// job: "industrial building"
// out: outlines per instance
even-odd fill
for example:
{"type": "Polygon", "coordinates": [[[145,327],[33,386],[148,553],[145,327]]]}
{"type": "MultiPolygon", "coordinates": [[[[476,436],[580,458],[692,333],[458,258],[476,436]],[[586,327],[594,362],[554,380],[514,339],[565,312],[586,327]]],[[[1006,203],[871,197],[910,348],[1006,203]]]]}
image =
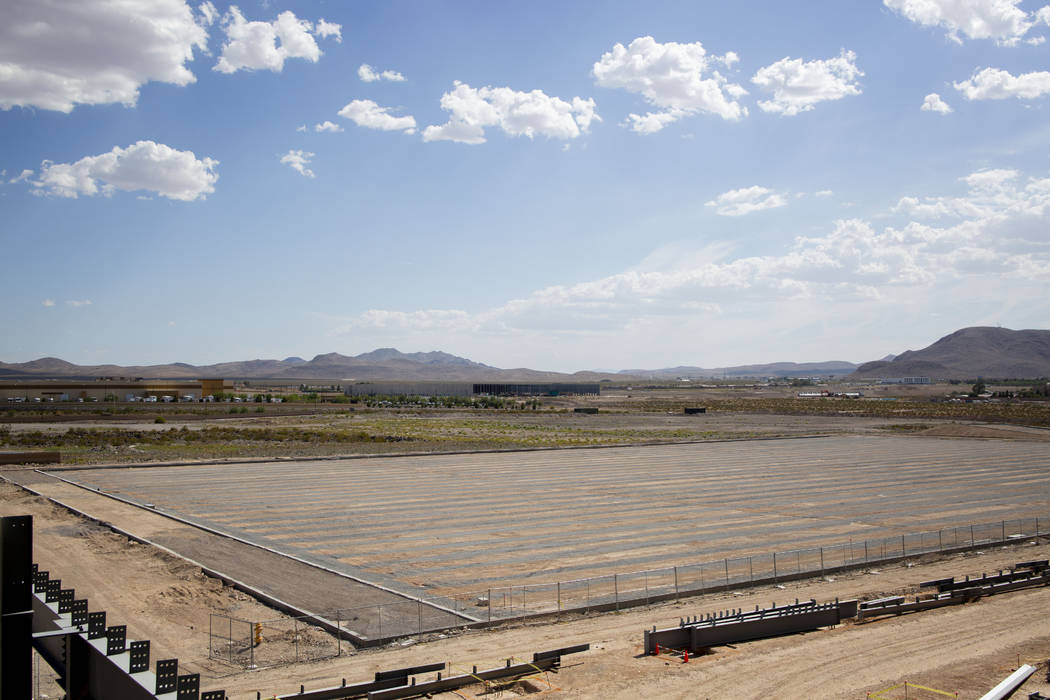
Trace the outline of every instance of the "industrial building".
{"type": "Polygon", "coordinates": [[[601,386],[597,383],[484,383],[462,382],[429,382],[423,381],[409,382],[385,381],[348,383],[344,388],[344,393],[349,396],[451,396],[468,398],[474,396],[548,396],[571,395],[599,395],[601,386]]]}
{"type": "Polygon", "coordinates": [[[222,379],[166,380],[116,377],[93,380],[0,380],[0,402],[8,403],[15,402],[102,401],[138,401],[152,397],[159,400],[196,400],[219,393],[231,393],[234,389],[232,381],[222,379]]]}

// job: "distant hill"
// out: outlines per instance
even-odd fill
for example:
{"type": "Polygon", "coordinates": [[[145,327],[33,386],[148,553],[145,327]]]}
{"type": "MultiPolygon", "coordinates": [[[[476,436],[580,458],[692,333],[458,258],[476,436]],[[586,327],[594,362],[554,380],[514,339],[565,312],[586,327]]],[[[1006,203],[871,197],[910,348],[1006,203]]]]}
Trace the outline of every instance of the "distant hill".
{"type": "Polygon", "coordinates": [[[55,358],[44,358],[24,363],[0,363],[0,377],[8,379],[43,377],[93,378],[107,376],[155,378],[189,378],[210,377],[236,379],[285,378],[289,379],[358,381],[375,380],[460,381],[595,381],[621,378],[614,374],[590,372],[564,373],[540,371],[525,368],[501,369],[440,351],[404,353],[392,348],[382,348],[357,356],[348,356],[337,353],[320,354],[308,361],[298,357],[290,357],[283,360],[261,359],[197,366],[181,363],[147,366],[132,366],[102,365],[80,366],[55,358]]]}
{"type": "Polygon", "coordinates": [[[804,363],[783,362],[715,368],[705,368],[686,366],[649,370],[640,369],[624,370],[618,374],[666,380],[678,378],[724,378],[761,377],[793,377],[840,376],[847,375],[855,371],[859,365],[843,361],[829,361],[825,362],[804,363]]]}
{"type": "Polygon", "coordinates": [[[882,360],[866,363],[857,368],[853,376],[858,378],[926,376],[936,379],[1014,378],[1033,378],[1050,376],[1050,330],[1015,330],[993,327],[969,327],[957,331],[920,350],[903,352],[891,360],[882,360]]]}

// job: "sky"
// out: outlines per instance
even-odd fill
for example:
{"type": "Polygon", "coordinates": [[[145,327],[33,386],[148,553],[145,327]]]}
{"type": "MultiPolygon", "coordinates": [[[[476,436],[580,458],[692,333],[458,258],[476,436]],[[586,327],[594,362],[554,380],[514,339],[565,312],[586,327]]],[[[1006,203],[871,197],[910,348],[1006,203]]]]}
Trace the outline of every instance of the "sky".
{"type": "Polygon", "coordinates": [[[1050,329],[1050,5],[1026,0],[923,0],[691,2],[307,1],[5,0],[0,15],[0,361],[21,362],[52,355],[80,364],[208,363],[396,347],[405,352],[441,350],[499,367],[565,371],[837,360],[862,362],[924,346],[964,326],[1050,329]]]}

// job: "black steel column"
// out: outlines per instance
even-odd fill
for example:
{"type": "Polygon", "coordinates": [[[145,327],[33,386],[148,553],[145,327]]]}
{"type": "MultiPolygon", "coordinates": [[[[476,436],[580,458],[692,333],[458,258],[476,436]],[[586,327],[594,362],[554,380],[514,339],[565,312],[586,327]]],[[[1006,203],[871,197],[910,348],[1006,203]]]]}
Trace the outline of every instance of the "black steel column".
{"type": "Polygon", "coordinates": [[[32,516],[0,517],[0,697],[15,700],[28,700],[32,695],[32,595],[31,591],[32,569],[32,516]]]}

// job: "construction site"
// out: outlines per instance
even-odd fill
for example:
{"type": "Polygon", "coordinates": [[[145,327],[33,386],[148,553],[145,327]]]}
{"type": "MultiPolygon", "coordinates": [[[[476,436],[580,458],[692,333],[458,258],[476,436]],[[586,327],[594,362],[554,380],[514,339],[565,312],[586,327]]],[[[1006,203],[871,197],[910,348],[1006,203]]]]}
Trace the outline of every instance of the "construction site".
{"type": "MultiPolygon", "coordinates": [[[[1050,641],[1041,612],[1049,601],[1043,560],[1050,556],[1050,452],[1041,431],[999,429],[1017,439],[972,439],[868,434],[569,449],[158,464],[20,467],[3,472],[0,515],[32,515],[37,617],[51,604],[46,634],[90,637],[85,596],[122,625],[127,639],[152,639],[153,663],[128,674],[165,673],[172,686],[155,684],[144,697],[303,697],[488,697],[496,688],[561,697],[759,697],[790,687],[787,697],[937,697],[936,691],[976,698],[1027,663],[1023,689],[1050,692],[1045,673],[1050,641]],[[719,643],[692,642],[692,627],[762,628],[719,643]],[[990,575],[999,578],[929,593],[930,581],[990,575]],[[79,599],[81,632],[68,616],[79,599]],[[155,662],[178,657],[178,673],[155,662]]],[[[58,694],[56,673],[36,662],[33,697],[58,694]]],[[[133,651],[114,641],[112,659],[133,651]]],[[[95,627],[95,641],[109,642],[109,631],[95,627]]]]}

